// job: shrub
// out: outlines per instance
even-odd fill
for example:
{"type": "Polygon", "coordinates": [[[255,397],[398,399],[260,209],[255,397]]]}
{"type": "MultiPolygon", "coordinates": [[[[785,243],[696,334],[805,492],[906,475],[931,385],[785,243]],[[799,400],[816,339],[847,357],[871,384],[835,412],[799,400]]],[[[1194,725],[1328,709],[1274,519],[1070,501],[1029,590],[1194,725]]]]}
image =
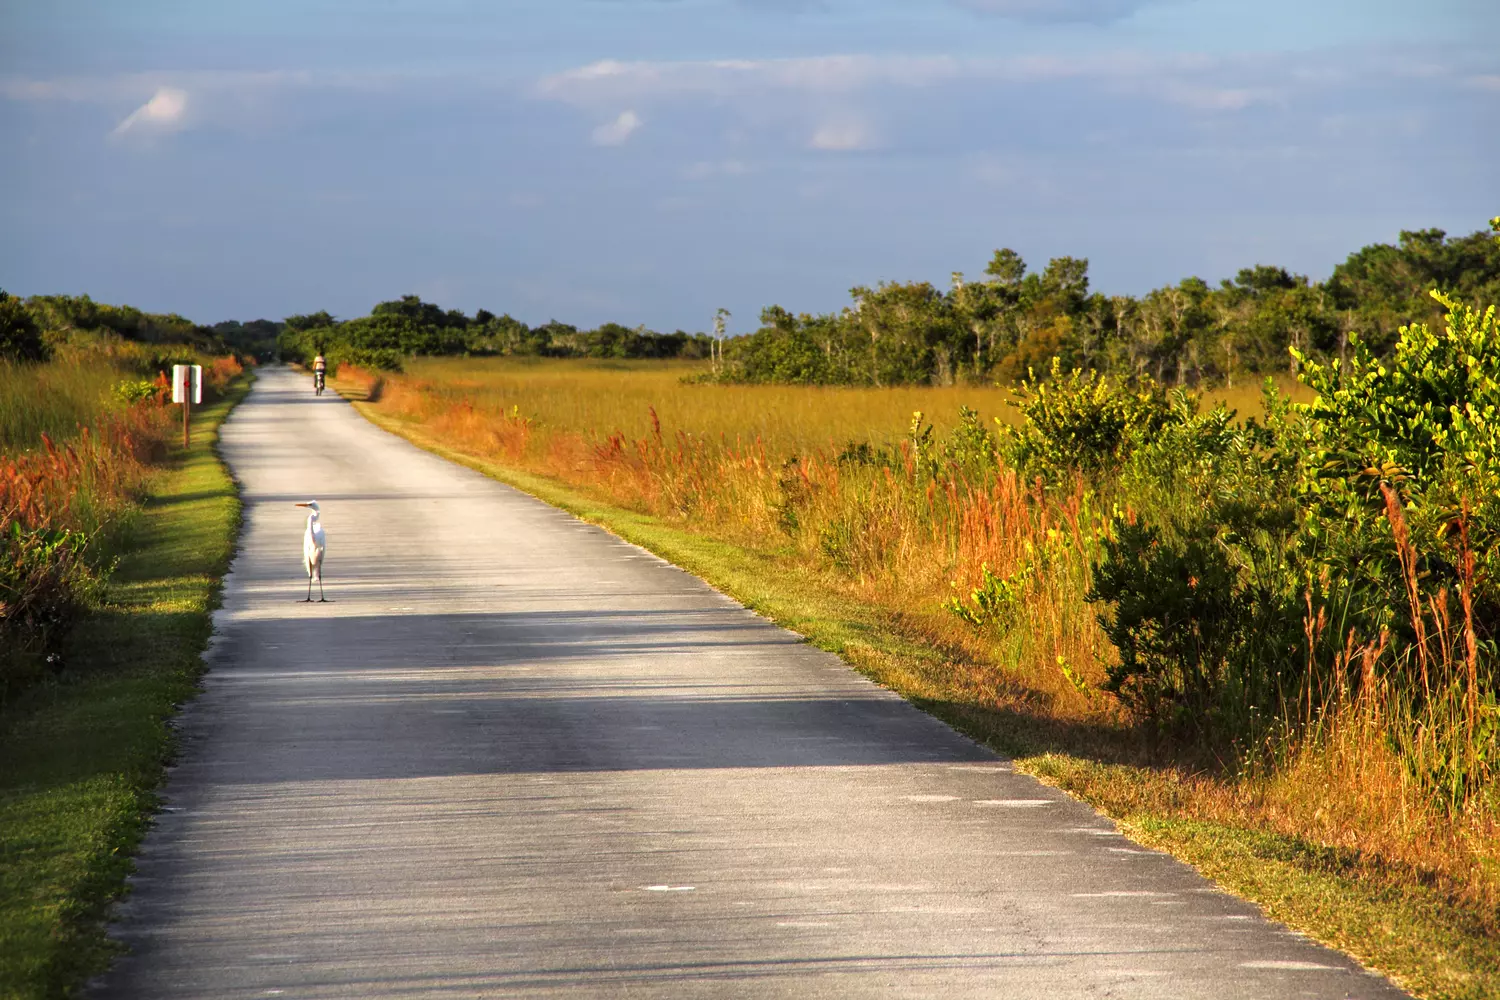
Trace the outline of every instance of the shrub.
{"type": "Polygon", "coordinates": [[[1192,413],[1189,398],[1178,395],[1170,416],[1133,445],[1110,489],[1127,503],[1128,513],[1116,513],[1096,564],[1088,600],[1107,605],[1097,619],[1119,654],[1104,685],[1148,722],[1220,746],[1255,741],[1274,719],[1284,690],[1295,690],[1307,662],[1302,608],[1307,582],[1291,551],[1299,523],[1292,489],[1300,465],[1287,454],[1287,401],[1266,384],[1266,424],[1237,424],[1234,412],[1220,406],[1206,413],[1192,413]]]}
{"type": "Polygon", "coordinates": [[[149,401],[160,401],[159,386],[155,380],[140,379],[121,381],[114,386],[113,393],[120,399],[129,405],[136,405],[149,401]]]}
{"type": "Polygon", "coordinates": [[[1016,405],[1024,419],[1014,427],[1001,425],[1002,448],[1009,462],[1029,472],[1057,482],[1075,471],[1097,474],[1117,469],[1137,442],[1167,423],[1184,421],[1195,410],[1194,398],[1180,389],[1169,394],[1148,379],[1135,388],[1091,370],[1063,372],[1060,359],[1054,359],[1048,380],[1038,379],[1034,370],[1020,383],[1016,405]]]}
{"type": "Polygon", "coordinates": [[[39,657],[51,664],[56,662],[59,640],[76,618],[96,602],[102,589],[103,575],[90,566],[84,555],[91,539],[82,532],[65,529],[26,528],[12,520],[7,531],[0,532],[0,636],[8,652],[0,664],[0,692],[34,671],[34,661],[39,657]]]}
{"type": "Polygon", "coordinates": [[[0,359],[9,359],[26,362],[45,361],[52,353],[43,339],[41,329],[24,301],[0,289],[0,359]]]}
{"type": "Polygon", "coordinates": [[[1396,551],[1381,492],[1382,483],[1394,487],[1401,497],[1414,543],[1423,556],[1420,571],[1432,589],[1460,584],[1451,542],[1455,520],[1462,515],[1479,560],[1476,595],[1481,630],[1493,637],[1500,603],[1500,437],[1500,324],[1493,306],[1482,313],[1435,291],[1432,296],[1448,309],[1445,329],[1440,333],[1419,322],[1403,327],[1391,356],[1378,361],[1357,338],[1349,365],[1322,365],[1303,357],[1300,379],[1319,394],[1313,402],[1297,409],[1306,422],[1307,474],[1302,486],[1305,511],[1303,541],[1309,555],[1329,570],[1361,581],[1370,633],[1397,618],[1390,610],[1404,603],[1396,567],[1396,551]]]}
{"type": "Polygon", "coordinates": [[[849,441],[834,459],[840,467],[874,467],[895,470],[901,466],[900,456],[893,448],[882,446],[872,446],[868,441],[849,441]]]}
{"type": "Polygon", "coordinates": [[[1362,643],[1379,643],[1370,677],[1384,677],[1386,696],[1409,718],[1424,717],[1458,668],[1433,666],[1463,661],[1474,705],[1493,692],[1500,537],[1500,331],[1493,308],[1483,313],[1438,295],[1450,311],[1444,333],[1417,323],[1404,327],[1389,359],[1379,363],[1358,340],[1350,363],[1324,366],[1303,357],[1302,380],[1318,393],[1311,403],[1296,407],[1268,396],[1266,424],[1237,426],[1227,410],[1171,417],[1133,445],[1113,487],[1131,503],[1131,514],[1115,517],[1088,599],[1108,605],[1098,619],[1120,655],[1106,685],[1146,719],[1223,740],[1259,739],[1257,728],[1276,720],[1306,726],[1326,700],[1373,681],[1344,669],[1362,643]],[[1454,660],[1450,603],[1460,602],[1470,651],[1454,660]]]}
{"type": "Polygon", "coordinates": [[[233,380],[244,372],[244,367],[237,357],[230,355],[213,359],[205,368],[204,379],[210,392],[217,396],[222,394],[233,380]]]}
{"type": "Polygon", "coordinates": [[[1105,556],[1096,571],[1089,601],[1110,601],[1113,610],[1099,621],[1119,653],[1119,662],[1109,668],[1106,688],[1149,718],[1183,728],[1198,723],[1217,702],[1222,679],[1235,646],[1242,640],[1249,610],[1235,570],[1225,552],[1210,539],[1192,535],[1176,542],[1163,538],[1161,529],[1141,523],[1116,525],[1116,536],[1104,541],[1105,556]]]}
{"type": "Polygon", "coordinates": [[[997,468],[999,459],[996,437],[984,425],[977,411],[967,406],[961,406],[959,423],[945,443],[943,451],[946,459],[966,472],[977,477],[991,473],[997,468]]]}
{"type": "Polygon", "coordinates": [[[993,573],[986,563],[981,568],[981,583],[971,590],[967,602],[956,596],[946,599],[942,605],[945,610],[976,628],[991,627],[1002,631],[1013,625],[1021,610],[1026,592],[1034,569],[1028,564],[1006,578],[993,573]]]}
{"type": "Polygon", "coordinates": [[[347,364],[375,371],[392,372],[398,373],[403,370],[405,355],[399,350],[392,348],[369,348],[341,345],[333,350],[329,359],[331,368],[336,369],[337,364],[347,364]]]}
{"type": "Polygon", "coordinates": [[[1106,687],[1149,723],[1210,746],[1247,745],[1259,740],[1265,727],[1275,721],[1286,694],[1300,691],[1301,664],[1305,659],[1301,619],[1284,573],[1277,573],[1273,537],[1263,534],[1232,542],[1223,531],[1164,529],[1143,523],[1117,522],[1095,570],[1088,600],[1110,604],[1098,621],[1118,653],[1118,661],[1107,668],[1106,687]]]}

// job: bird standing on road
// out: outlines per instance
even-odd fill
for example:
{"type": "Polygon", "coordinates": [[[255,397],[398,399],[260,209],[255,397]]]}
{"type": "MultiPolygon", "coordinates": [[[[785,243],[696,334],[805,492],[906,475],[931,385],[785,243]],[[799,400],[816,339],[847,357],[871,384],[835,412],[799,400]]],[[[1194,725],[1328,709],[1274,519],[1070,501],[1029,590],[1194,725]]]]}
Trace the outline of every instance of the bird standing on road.
{"type": "Polygon", "coordinates": [[[316,500],[295,505],[310,509],[304,534],[303,547],[304,566],[308,576],[308,593],[303,603],[312,602],[311,593],[313,580],[316,575],[320,595],[319,602],[326,602],[323,592],[321,573],[326,547],[326,539],[324,530],[320,522],[320,508],[316,500]]]}

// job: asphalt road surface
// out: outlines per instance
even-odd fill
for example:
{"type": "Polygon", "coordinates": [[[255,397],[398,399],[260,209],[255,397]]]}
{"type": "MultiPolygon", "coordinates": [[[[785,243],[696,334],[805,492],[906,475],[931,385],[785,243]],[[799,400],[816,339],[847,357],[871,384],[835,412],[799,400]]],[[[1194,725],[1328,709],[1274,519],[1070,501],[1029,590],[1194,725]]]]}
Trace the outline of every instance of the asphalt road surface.
{"type": "Polygon", "coordinates": [[[223,453],[243,485],[246,520],[202,694],[180,717],[185,746],[116,929],[131,951],[90,993],[107,998],[598,997],[1381,998],[1405,995],[1343,957],[1270,922],[1167,856],[1134,846],[1091,809],[1053,790],[683,572],[598,529],[374,428],[332,394],[315,400],[308,378],[269,368],[223,429],[223,453]],[[292,503],[317,498],[324,509],[329,604],[304,604],[299,552],[305,513],[292,503]]]}

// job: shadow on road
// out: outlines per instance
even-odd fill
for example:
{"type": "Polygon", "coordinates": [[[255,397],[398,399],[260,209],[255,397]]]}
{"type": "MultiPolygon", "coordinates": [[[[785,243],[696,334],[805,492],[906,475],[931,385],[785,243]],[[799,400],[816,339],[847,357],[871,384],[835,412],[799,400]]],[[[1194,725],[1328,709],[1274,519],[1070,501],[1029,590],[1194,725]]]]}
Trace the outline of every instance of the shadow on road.
{"type": "Polygon", "coordinates": [[[518,772],[845,766],[941,761],[994,761],[993,755],[880,689],[867,684],[787,633],[751,616],[712,609],[372,615],[278,619],[273,643],[241,641],[233,626],[223,636],[208,683],[224,688],[216,704],[231,702],[256,710],[200,721],[213,730],[211,757],[237,762],[215,780],[248,783],[518,772]],[[805,661],[805,682],[787,683],[787,657],[805,661]],[[773,678],[761,665],[772,648],[781,667],[773,678]],[[320,650],[299,663],[297,649],[320,650]],[[246,716],[258,720],[253,728],[236,728],[246,716]],[[348,640],[329,642],[331,629],[348,640]]]}

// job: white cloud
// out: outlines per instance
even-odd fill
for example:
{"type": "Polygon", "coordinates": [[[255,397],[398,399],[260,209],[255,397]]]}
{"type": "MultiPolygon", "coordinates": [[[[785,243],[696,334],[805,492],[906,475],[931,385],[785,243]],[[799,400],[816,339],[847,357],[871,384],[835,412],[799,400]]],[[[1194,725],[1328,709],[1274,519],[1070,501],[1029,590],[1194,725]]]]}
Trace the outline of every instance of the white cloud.
{"type": "Polygon", "coordinates": [[[921,86],[959,78],[966,71],[964,62],[951,57],[844,55],[763,60],[649,61],[626,62],[605,60],[544,77],[534,86],[536,95],[582,106],[594,106],[606,100],[716,96],[730,97],[756,91],[790,91],[832,94],[857,92],[879,84],[921,86]]]}
{"type": "MultiPolygon", "coordinates": [[[[145,72],[92,76],[61,76],[48,79],[0,75],[0,100],[40,104],[83,104],[100,106],[115,114],[133,107],[106,135],[112,139],[165,134],[209,121],[226,128],[248,131],[276,128],[297,115],[299,103],[307,92],[337,92],[368,97],[398,91],[440,93],[451,88],[454,78],[395,73],[276,71],[221,71],[145,72]]],[[[470,81],[467,86],[482,85],[482,81],[470,81]]]]}
{"type": "MultiPolygon", "coordinates": [[[[962,59],[948,56],[838,55],[761,60],[597,62],[541,78],[533,88],[533,95],[596,111],[629,100],[635,106],[708,100],[764,106],[776,101],[806,110],[819,128],[823,119],[878,90],[913,90],[955,86],[988,87],[1069,80],[1095,81],[1114,88],[1197,109],[1228,111],[1271,100],[1289,85],[1294,67],[1274,58],[1215,58],[1199,55],[1157,55],[1124,51],[1079,57],[1051,55],[962,59]]],[[[1331,81],[1298,79],[1296,85],[1313,86],[1331,81]]]]}
{"type": "Polygon", "coordinates": [[[560,102],[601,118],[627,104],[632,110],[593,131],[596,144],[621,145],[639,127],[641,115],[669,123],[682,113],[695,117],[693,129],[717,128],[731,150],[754,144],[791,142],[814,151],[851,151],[887,147],[918,132],[933,138],[932,123],[950,116],[949,109],[986,102],[1033,102],[1046,97],[1020,89],[1069,85],[1092,89],[1100,97],[1182,108],[1198,116],[1233,115],[1254,105],[1285,104],[1295,91],[1330,86],[1327,81],[1298,81],[1287,78],[1296,61],[1271,57],[1221,57],[1121,52],[1080,55],[1040,54],[1015,57],[979,57],[849,54],[762,60],[599,61],[543,77],[532,86],[532,97],[560,102]]]}
{"type": "Polygon", "coordinates": [[[612,121],[596,127],[592,133],[592,139],[595,144],[603,146],[618,146],[626,142],[634,132],[638,130],[643,123],[639,116],[632,110],[626,110],[612,121]]]}
{"type": "Polygon", "coordinates": [[[870,129],[861,123],[844,121],[824,123],[814,131],[808,142],[809,148],[827,151],[853,151],[871,148],[875,144],[870,129]]]}
{"type": "Polygon", "coordinates": [[[133,130],[140,131],[148,130],[157,132],[174,131],[182,127],[188,104],[187,91],[171,87],[160,87],[148,101],[133,111],[114,128],[111,135],[118,136],[133,130]]]}

